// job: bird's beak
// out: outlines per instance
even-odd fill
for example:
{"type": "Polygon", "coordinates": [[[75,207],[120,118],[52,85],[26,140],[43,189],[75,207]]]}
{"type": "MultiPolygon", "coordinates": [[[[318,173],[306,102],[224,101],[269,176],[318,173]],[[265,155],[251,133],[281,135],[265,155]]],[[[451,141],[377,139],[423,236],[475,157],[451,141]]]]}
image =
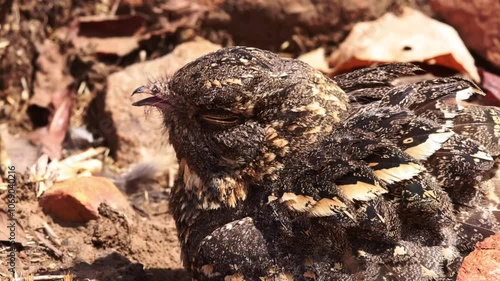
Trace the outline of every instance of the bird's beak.
{"type": "Polygon", "coordinates": [[[144,86],[141,86],[134,90],[131,96],[133,96],[137,94],[147,94],[151,95],[151,96],[141,100],[132,103],[133,106],[158,106],[163,103],[165,101],[161,98],[156,96],[148,87],[144,86]]]}

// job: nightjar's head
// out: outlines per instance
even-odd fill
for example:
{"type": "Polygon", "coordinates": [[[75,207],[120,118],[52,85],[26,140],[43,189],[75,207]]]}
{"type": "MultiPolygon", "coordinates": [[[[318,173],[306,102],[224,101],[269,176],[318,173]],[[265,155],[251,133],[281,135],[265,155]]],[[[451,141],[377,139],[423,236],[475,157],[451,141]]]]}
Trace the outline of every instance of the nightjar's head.
{"type": "Polygon", "coordinates": [[[237,201],[245,199],[247,186],[253,182],[276,179],[280,171],[292,156],[294,150],[301,150],[315,142],[336,126],[347,112],[348,102],[346,94],[332,81],[308,65],[298,60],[280,57],[270,52],[248,47],[234,47],[223,49],[200,58],[178,70],[172,77],[138,88],[134,93],[148,93],[152,96],[133,104],[155,106],[163,113],[170,140],[173,145],[181,165],[180,174],[186,189],[204,190],[214,208],[220,203],[233,207],[237,201]]]}

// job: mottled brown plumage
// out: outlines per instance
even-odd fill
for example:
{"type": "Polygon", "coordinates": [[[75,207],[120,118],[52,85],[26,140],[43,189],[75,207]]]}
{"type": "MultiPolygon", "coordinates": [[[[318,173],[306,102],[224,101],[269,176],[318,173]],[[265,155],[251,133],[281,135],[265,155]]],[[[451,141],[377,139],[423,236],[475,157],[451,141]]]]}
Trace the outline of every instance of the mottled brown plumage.
{"type": "Polygon", "coordinates": [[[391,80],[422,71],[412,64],[394,64],[360,70],[330,79],[299,60],[281,58],[269,52],[247,47],[232,47],[207,55],[185,66],[170,77],[139,88],[133,93],[148,93],[152,96],[134,104],[160,108],[180,165],[179,173],[171,197],[171,208],[177,224],[185,265],[198,280],[452,280],[464,255],[468,253],[475,242],[499,230],[494,204],[486,200],[494,199],[494,187],[487,181],[495,174],[494,159],[500,154],[500,109],[464,104],[465,99],[482,93],[472,82],[459,78],[443,78],[399,86],[392,85],[391,80]]]}

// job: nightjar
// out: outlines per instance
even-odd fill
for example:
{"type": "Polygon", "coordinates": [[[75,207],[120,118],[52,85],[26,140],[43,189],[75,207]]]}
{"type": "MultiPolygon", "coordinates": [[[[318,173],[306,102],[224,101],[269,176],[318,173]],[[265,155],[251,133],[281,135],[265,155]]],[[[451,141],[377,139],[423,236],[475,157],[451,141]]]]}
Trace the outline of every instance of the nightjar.
{"type": "Polygon", "coordinates": [[[184,265],[192,273],[194,280],[220,280],[229,281],[252,280],[453,280],[464,256],[471,250],[476,242],[500,230],[497,211],[498,176],[496,158],[500,153],[500,108],[475,105],[466,101],[484,94],[474,83],[459,77],[440,78],[403,85],[392,83],[396,78],[418,74],[421,70],[413,64],[397,63],[359,70],[330,79],[301,61],[280,57],[270,52],[248,47],[230,47],[204,56],[186,65],[170,77],[155,81],[133,91],[152,95],[133,104],[153,106],[161,111],[168,134],[179,161],[179,170],[170,201],[182,248],[184,265]]]}

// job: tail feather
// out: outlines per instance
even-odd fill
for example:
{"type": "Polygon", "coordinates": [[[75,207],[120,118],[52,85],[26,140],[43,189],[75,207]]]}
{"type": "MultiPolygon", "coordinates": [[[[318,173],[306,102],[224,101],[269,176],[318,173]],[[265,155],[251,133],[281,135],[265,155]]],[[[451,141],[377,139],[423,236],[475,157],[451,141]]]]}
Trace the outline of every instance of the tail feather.
{"type": "Polygon", "coordinates": [[[500,108],[496,107],[468,105],[463,110],[454,120],[453,131],[476,141],[483,145],[488,153],[493,156],[500,156],[500,108]]]}
{"type": "Polygon", "coordinates": [[[368,89],[385,86],[392,86],[391,82],[398,78],[406,76],[413,76],[419,73],[423,73],[423,70],[415,65],[410,63],[394,63],[390,64],[387,64],[372,68],[364,68],[352,72],[339,75],[332,78],[338,85],[341,88],[348,93],[354,91],[362,89],[368,89]]]}

